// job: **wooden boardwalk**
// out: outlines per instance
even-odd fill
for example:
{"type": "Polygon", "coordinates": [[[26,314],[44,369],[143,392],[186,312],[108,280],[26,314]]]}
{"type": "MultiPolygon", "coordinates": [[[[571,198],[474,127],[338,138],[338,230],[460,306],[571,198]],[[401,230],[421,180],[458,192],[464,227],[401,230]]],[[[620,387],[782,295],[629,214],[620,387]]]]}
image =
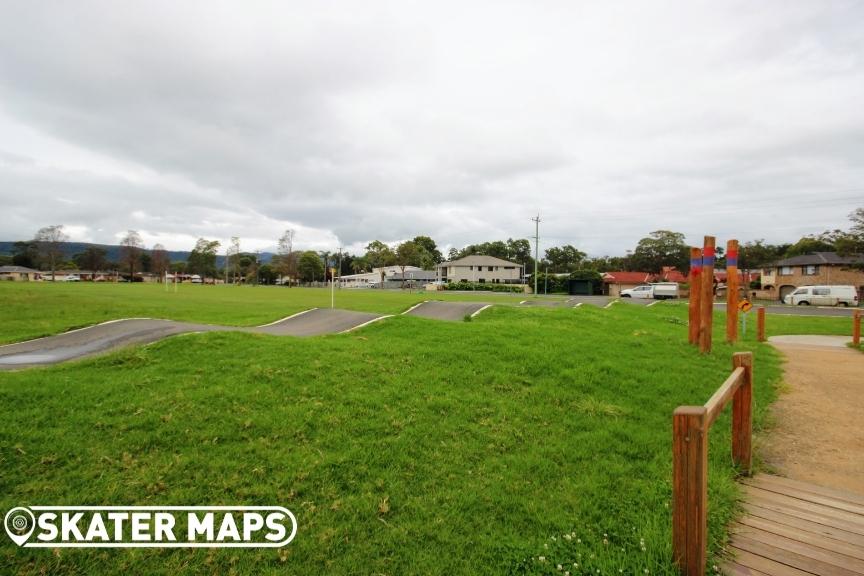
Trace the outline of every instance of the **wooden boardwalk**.
{"type": "Polygon", "coordinates": [[[729,558],[722,568],[724,574],[766,576],[784,575],[799,576],[817,575],[832,576],[847,576],[864,575],[864,495],[822,487],[772,475],[759,475],[754,478],[743,480],[745,495],[745,514],[732,528],[732,536],[728,548],[729,558]]]}

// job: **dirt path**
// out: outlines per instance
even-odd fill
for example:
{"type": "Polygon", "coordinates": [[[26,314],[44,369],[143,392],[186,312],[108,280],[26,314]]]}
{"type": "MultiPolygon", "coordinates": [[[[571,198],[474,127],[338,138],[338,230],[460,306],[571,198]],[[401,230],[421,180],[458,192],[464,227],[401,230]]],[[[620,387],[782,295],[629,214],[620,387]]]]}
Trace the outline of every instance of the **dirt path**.
{"type": "Polygon", "coordinates": [[[785,355],[784,378],[788,391],[781,394],[772,411],[776,424],[760,449],[765,460],[781,474],[793,479],[864,494],[864,354],[845,347],[848,337],[812,336],[783,336],[771,338],[771,343],[785,355]]]}

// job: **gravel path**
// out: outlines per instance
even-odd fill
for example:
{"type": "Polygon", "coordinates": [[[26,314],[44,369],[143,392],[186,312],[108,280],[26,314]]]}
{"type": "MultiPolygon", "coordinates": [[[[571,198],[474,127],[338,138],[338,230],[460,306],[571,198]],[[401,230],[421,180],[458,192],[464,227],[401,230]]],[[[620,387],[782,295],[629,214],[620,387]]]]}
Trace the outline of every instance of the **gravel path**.
{"type": "Polygon", "coordinates": [[[781,474],[794,479],[864,494],[864,354],[846,347],[849,337],[825,336],[780,336],[771,338],[770,342],[785,355],[784,382],[788,389],[771,408],[776,425],[759,448],[765,460],[781,474]]]}

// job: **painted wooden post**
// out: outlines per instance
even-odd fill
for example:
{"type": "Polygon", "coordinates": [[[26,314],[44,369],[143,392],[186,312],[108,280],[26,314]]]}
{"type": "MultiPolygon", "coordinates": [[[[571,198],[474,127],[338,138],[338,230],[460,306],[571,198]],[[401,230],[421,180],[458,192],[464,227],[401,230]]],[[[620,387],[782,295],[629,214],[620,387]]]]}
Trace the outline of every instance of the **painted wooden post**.
{"type": "Polygon", "coordinates": [[[752,396],[753,374],[753,356],[751,352],[738,352],[733,355],[733,370],[741,366],[745,369],[743,382],[733,395],[732,420],[732,455],[733,461],[745,474],[750,475],[752,455],[752,396]]]}
{"type": "Polygon", "coordinates": [[[766,312],[764,306],[760,306],[757,311],[757,326],[758,342],[766,342],[766,312]]]}
{"type": "Polygon", "coordinates": [[[852,340],[854,346],[860,346],[861,336],[861,310],[855,310],[853,316],[853,342],[852,340]]]}
{"type": "Polygon", "coordinates": [[[708,435],[706,427],[706,408],[702,406],[683,406],[676,409],[673,415],[673,558],[685,576],[703,576],[705,567],[707,540],[707,469],[708,435]]]}
{"type": "Polygon", "coordinates": [[[716,238],[712,236],[705,236],[702,254],[700,318],[699,333],[699,350],[703,353],[710,353],[712,345],[713,311],[714,295],[713,291],[715,244],[716,238]]]}
{"type": "Polygon", "coordinates": [[[738,240],[729,240],[727,243],[726,255],[727,291],[726,332],[726,341],[733,344],[737,339],[738,335],[738,285],[739,287],[737,262],[738,256],[738,240]]]}
{"type": "Polygon", "coordinates": [[[690,285],[688,309],[689,313],[689,329],[688,340],[690,344],[698,345],[699,335],[700,307],[701,297],[701,284],[702,250],[697,247],[690,247],[690,267],[688,280],[690,285]]]}

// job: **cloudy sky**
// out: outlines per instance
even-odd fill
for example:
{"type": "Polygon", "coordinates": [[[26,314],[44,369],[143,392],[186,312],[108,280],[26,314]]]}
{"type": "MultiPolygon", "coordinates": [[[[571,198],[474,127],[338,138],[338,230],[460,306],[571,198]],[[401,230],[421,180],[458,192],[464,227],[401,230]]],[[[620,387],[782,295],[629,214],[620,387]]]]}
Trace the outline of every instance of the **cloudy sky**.
{"type": "Polygon", "coordinates": [[[802,235],[847,225],[846,214],[864,203],[864,2],[831,0],[627,2],[523,1],[203,2],[41,2],[0,0],[0,240],[29,239],[40,226],[63,223],[74,240],[115,243],[129,228],[139,230],[148,246],[159,241],[171,249],[189,249],[199,236],[224,240],[236,234],[245,250],[271,248],[284,228],[295,228],[297,246],[316,249],[358,248],[373,238],[392,243],[422,233],[447,246],[533,235],[532,215],[541,214],[541,248],[569,243],[594,255],[623,253],[650,231],[663,228],[684,232],[692,243],[708,232],[727,238],[793,241],[802,235]]]}

